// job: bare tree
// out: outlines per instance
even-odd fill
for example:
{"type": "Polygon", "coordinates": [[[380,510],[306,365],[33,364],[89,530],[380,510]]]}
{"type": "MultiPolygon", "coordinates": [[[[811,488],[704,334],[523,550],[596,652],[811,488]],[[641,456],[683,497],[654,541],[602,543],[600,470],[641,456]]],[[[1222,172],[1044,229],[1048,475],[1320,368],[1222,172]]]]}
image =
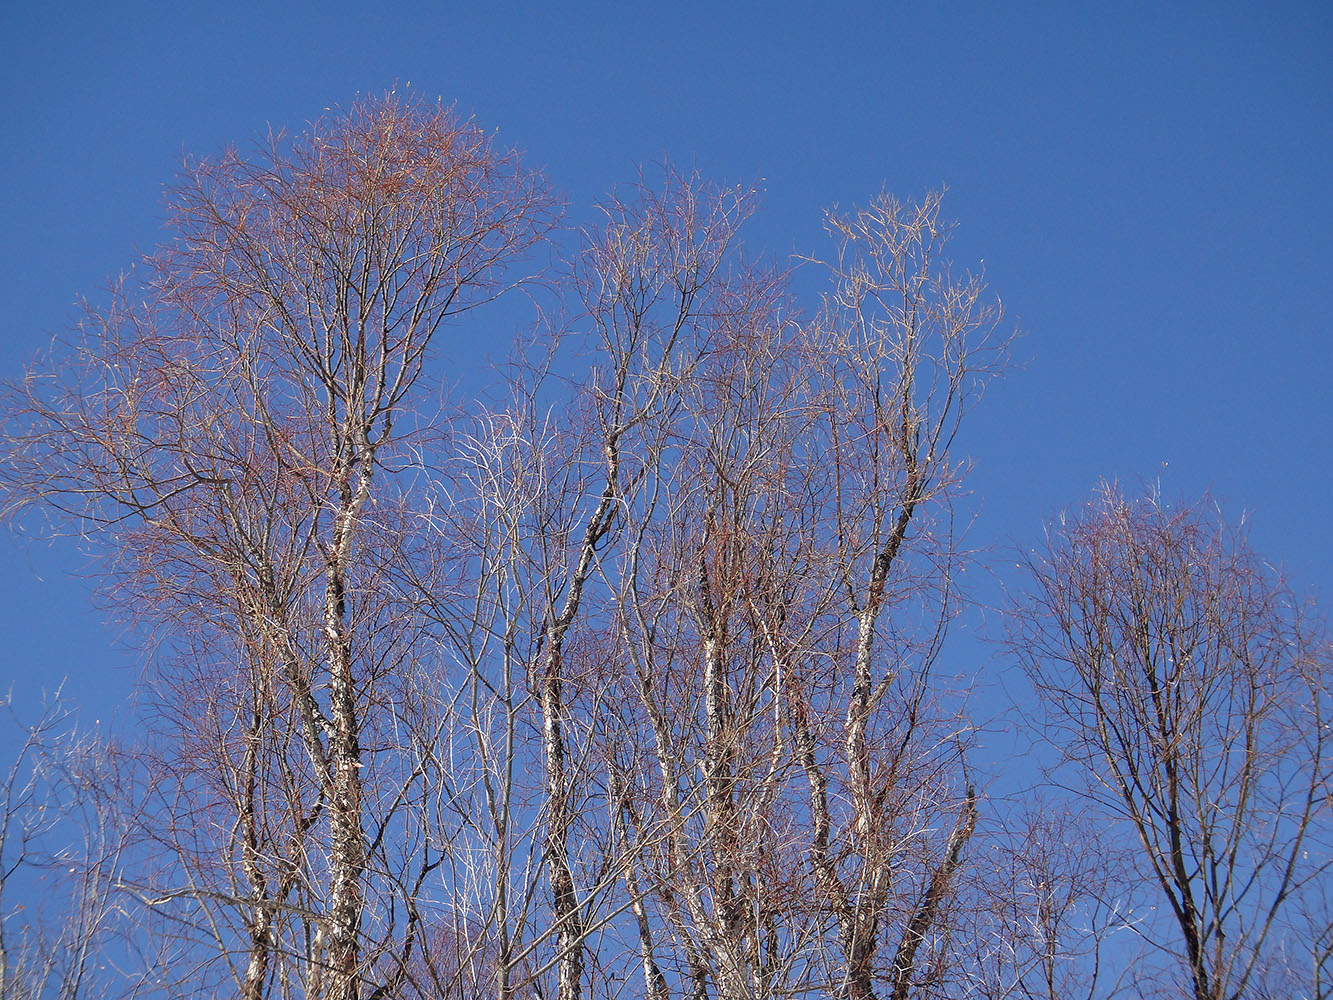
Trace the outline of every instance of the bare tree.
{"type": "MultiPolygon", "coordinates": [[[[360,101],[292,140],[275,134],[250,157],[233,150],[189,163],[168,197],[174,238],[114,292],[109,308],[89,311],[81,332],[11,392],[6,425],[5,509],[11,516],[36,507],[54,517],[56,530],[101,531],[130,614],[171,636],[163,655],[167,736],[176,742],[177,786],[164,806],[183,865],[167,870],[177,884],[145,886],[141,896],[153,906],[191,906],[222,961],[246,941],[234,979],[242,996],[266,995],[280,955],[295,961],[307,997],[354,998],[381,972],[381,951],[411,949],[419,920],[397,925],[402,902],[419,888],[417,877],[382,868],[406,799],[421,794],[423,775],[395,752],[396,683],[413,669],[429,624],[414,609],[415,599],[385,587],[387,570],[412,559],[407,483],[414,435],[432,423],[422,383],[433,339],[448,320],[513,283],[506,269],[550,227],[552,205],[543,185],[474,126],[444,109],[388,96],[360,101]],[[177,710],[171,699],[189,687],[207,696],[200,716],[177,710]]],[[[409,862],[429,869],[427,852],[409,862]]]]}
{"type": "Polygon", "coordinates": [[[816,325],[816,344],[826,363],[819,461],[828,472],[818,494],[825,535],[834,541],[828,604],[815,646],[801,652],[826,666],[800,672],[792,720],[796,754],[808,783],[809,847],[817,899],[835,921],[841,957],[835,979],[837,992],[860,1000],[876,996],[876,980],[899,1000],[932,975],[925,953],[977,820],[977,803],[962,761],[967,726],[940,716],[931,672],[956,605],[951,498],[966,465],[951,448],[963,416],[1006,357],[1007,337],[997,334],[1002,312],[978,275],[954,275],[944,252],[953,226],[941,216],[939,192],[906,204],[886,195],[850,215],[830,214],[828,224],[838,250],[830,266],[834,285],[816,325]]]}
{"type": "Polygon", "coordinates": [[[962,415],[1003,362],[1007,338],[997,335],[1000,313],[978,277],[952,277],[942,252],[949,234],[937,194],[910,206],[885,196],[851,217],[829,217],[837,248],[827,307],[808,325],[790,322],[780,275],[720,262],[745,204],[695,186],[670,187],[627,216],[622,202],[597,256],[591,314],[603,334],[605,355],[643,365],[644,348],[668,331],[678,358],[639,377],[653,404],[637,408],[619,500],[625,521],[618,544],[597,562],[614,600],[602,645],[618,717],[606,730],[611,815],[627,839],[626,878],[647,994],[660,997],[673,981],[690,997],[764,997],[830,987],[840,994],[871,998],[877,981],[901,998],[931,979],[953,881],[976,821],[976,802],[960,766],[966,728],[943,711],[931,671],[955,603],[949,498],[964,468],[950,448],[962,415]]]}
{"type": "Polygon", "coordinates": [[[213,992],[339,1000],[455,995],[618,996],[632,971],[647,996],[734,1000],[830,991],[856,1000],[917,995],[941,980],[960,868],[979,813],[964,765],[969,728],[945,702],[934,673],[957,598],[951,501],[966,468],[953,443],[962,417],[1005,359],[1000,310],[978,276],[950,272],[939,194],[909,205],[885,196],[851,215],[830,215],[832,289],[814,319],[796,321],[782,270],[742,257],[738,238],[755,196],[673,171],[612,196],[586,232],[562,287],[563,327],[512,366],[509,399],[462,422],[427,404],[432,342],[453,316],[514,284],[505,269],[544,236],[554,213],[543,183],[447,111],[390,97],[364,101],[290,141],[275,135],[253,155],[192,161],[170,195],[174,238],[8,397],[0,485],[8,517],[41,516],[102,546],[118,598],[152,650],[151,734],[139,758],[151,778],[135,869],[121,881],[162,944],[141,983],[164,995],[213,992]]]}
{"type": "MultiPolygon", "coordinates": [[[[839,247],[827,309],[806,326],[784,320],[782,288],[773,275],[733,268],[706,288],[654,263],[711,259],[691,247],[718,244],[716,224],[651,242],[624,240],[609,245],[602,268],[607,345],[630,344],[647,319],[683,337],[683,359],[650,381],[664,401],[634,427],[635,466],[621,495],[626,522],[619,547],[598,562],[614,598],[606,653],[619,718],[605,738],[625,749],[609,754],[611,813],[631,844],[627,875],[647,993],[659,996],[671,981],[690,996],[751,997],[830,987],[846,995],[874,996],[877,980],[900,998],[932,978],[940,925],[977,811],[960,766],[966,728],[943,712],[931,671],[955,602],[949,498],[963,467],[950,448],[959,420],[1005,355],[998,306],[987,301],[980,278],[953,278],[941,254],[949,232],[935,194],[915,206],[884,197],[862,212],[829,223],[839,247]]],[[[673,205],[698,206],[699,193],[687,189],[673,205]]],[[[636,219],[617,233],[647,231],[636,219]]]]}
{"type": "Polygon", "coordinates": [[[113,896],[127,842],[116,792],[120,792],[115,757],[94,731],[80,731],[75,714],[56,692],[35,722],[23,725],[8,698],[5,706],[22,738],[0,786],[0,997],[24,1000],[56,995],[68,1000],[116,995],[126,985],[109,965],[118,927],[113,896]]]}
{"type": "Polygon", "coordinates": [[[1092,1000],[1131,995],[1131,972],[1142,965],[1143,942],[1137,931],[1144,918],[1136,909],[1148,910],[1125,849],[1106,833],[1105,821],[1046,791],[1038,798],[995,804],[996,826],[980,831],[974,857],[969,862],[961,916],[959,959],[950,970],[943,995],[998,1000],[1092,1000]]]}
{"type": "Polygon", "coordinates": [[[794,578],[781,563],[784,520],[796,472],[792,464],[793,431],[810,420],[800,390],[799,338],[781,316],[786,284],[771,268],[744,264],[734,252],[737,230],[752,209],[753,194],[671,175],[662,189],[617,202],[605,237],[589,252],[585,299],[607,356],[631,362],[639,344],[653,345],[654,366],[643,371],[632,438],[635,461],[621,498],[626,522],[620,546],[599,564],[613,604],[604,624],[605,683],[616,693],[602,730],[612,822],[628,842],[625,872],[647,995],[661,998],[674,980],[690,996],[749,997],[785,992],[800,939],[788,933],[799,868],[792,831],[781,815],[792,764],[782,721],[784,681],[752,613],[759,592],[794,578]]]}
{"type": "MultiPolygon", "coordinates": [[[[514,955],[532,956],[530,975],[552,967],[560,997],[610,990],[632,960],[646,996],[766,997],[828,987],[852,990],[843,934],[855,937],[856,982],[886,981],[902,997],[924,980],[976,808],[958,771],[963,726],[939,711],[930,670],[955,603],[946,574],[954,559],[947,499],[963,468],[948,449],[959,417],[1003,359],[1004,343],[978,278],[950,279],[940,254],[947,231],[934,196],[919,207],[883,200],[859,219],[868,248],[841,247],[838,294],[851,297],[805,326],[789,321],[784,275],[740,258],[736,238],[754,198],[667,170],[660,184],[641,183],[605,204],[605,225],[587,231],[574,274],[573,345],[591,371],[557,393],[558,414],[541,403],[561,368],[545,354],[517,370],[511,407],[487,416],[472,441],[464,494],[477,498],[470,536],[485,543],[468,562],[489,574],[467,600],[483,612],[444,617],[475,622],[458,654],[492,702],[500,739],[478,732],[477,755],[493,762],[482,785],[494,845],[513,818],[514,761],[526,761],[513,671],[523,669],[541,751],[543,843],[525,855],[546,870],[554,941],[505,931],[514,955]],[[856,768],[874,772],[876,786],[855,807],[846,741],[856,768]],[[898,615],[886,653],[869,649],[888,607],[898,615]],[[883,663],[888,679],[856,695],[855,664],[870,672],[883,663]],[[873,616],[858,607],[857,565],[878,597],[873,616]],[[914,517],[923,526],[920,544],[904,544],[914,517]],[[893,286],[908,298],[888,303],[893,286]]],[[[496,901],[525,899],[532,885],[515,893],[497,884],[496,901]]]]}
{"type": "MultiPolygon", "coordinates": [[[[540,755],[543,840],[538,858],[550,885],[552,941],[528,940],[524,952],[553,945],[551,956],[528,963],[535,974],[549,965],[556,970],[556,995],[573,999],[590,987],[587,944],[628,907],[637,913],[640,933],[653,933],[643,905],[641,878],[625,855],[640,853],[646,845],[626,828],[624,776],[612,772],[600,786],[595,774],[620,754],[607,752],[608,736],[631,742],[642,737],[609,723],[621,673],[620,559],[648,523],[643,518],[653,456],[649,443],[680,414],[722,323],[751,311],[748,302],[731,299],[742,278],[727,271],[737,229],[751,210],[752,198],[746,191],[719,189],[668,169],[659,188],[644,183],[607,201],[604,225],[587,230],[570,278],[574,333],[565,339],[592,363],[562,394],[562,415],[543,415],[542,400],[552,381],[550,356],[517,368],[510,409],[488,416],[475,447],[477,493],[501,548],[519,557],[506,560],[500,591],[505,651],[517,650],[535,714],[540,755]],[[623,877],[633,899],[628,903],[614,897],[623,877]]],[[[491,679],[490,690],[512,690],[509,674],[491,679]]],[[[593,957],[603,971],[614,964],[600,954],[593,957]]]]}
{"type": "MultiPolygon", "coordinates": [[[[1015,607],[1013,647],[1046,702],[1055,738],[1068,763],[1085,775],[1090,797],[1125,821],[1138,841],[1140,862],[1168,907],[1191,996],[1198,1000],[1244,997],[1278,941],[1283,915],[1313,882],[1328,877],[1331,849],[1323,829],[1330,805],[1330,648],[1322,623],[1207,501],[1172,507],[1153,494],[1129,500],[1114,486],[1104,486],[1086,507],[1051,526],[1046,549],[1028,558],[1033,588],[1015,607]]],[[[1143,928],[1157,944],[1169,947],[1167,927],[1143,928]]]]}

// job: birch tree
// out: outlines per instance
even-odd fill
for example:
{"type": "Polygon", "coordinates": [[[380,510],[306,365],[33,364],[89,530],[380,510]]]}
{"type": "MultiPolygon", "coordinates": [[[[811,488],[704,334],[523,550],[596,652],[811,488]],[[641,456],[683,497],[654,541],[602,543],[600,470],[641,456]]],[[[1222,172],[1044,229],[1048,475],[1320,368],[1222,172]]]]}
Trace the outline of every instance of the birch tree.
{"type": "Polygon", "coordinates": [[[433,423],[424,382],[437,335],[459,315],[516,281],[510,266],[550,228],[553,210],[543,183],[474,126],[442,108],[389,95],[333,113],[293,139],[276,133],[255,150],[190,160],[167,196],[171,238],[114,289],[108,305],[89,309],[80,329],[10,393],[4,485],[7,511],[48,515],[54,527],[105,542],[118,588],[134,619],[169,636],[159,651],[168,754],[164,807],[177,857],[139,896],[213,939],[213,972],[247,998],[293,989],[296,976],[306,996],[346,1000],[387,987],[419,935],[412,905],[420,871],[436,862],[426,850],[394,868],[389,847],[414,837],[401,804],[422,794],[423,774],[394,752],[399,686],[418,662],[430,630],[410,600],[386,585],[389,570],[412,559],[408,493],[413,439],[433,423]]]}
{"type": "Polygon", "coordinates": [[[1277,950],[1298,943],[1283,940],[1287,919],[1327,877],[1331,859],[1325,828],[1330,804],[1330,646],[1321,620],[1207,500],[1171,506],[1155,493],[1133,499],[1107,484],[1085,506],[1051,525],[1047,546],[1027,560],[1032,582],[1014,617],[1014,648],[1045,701],[1067,763],[1084,776],[1088,795],[1120,820],[1169,919],[1150,929],[1156,944],[1178,957],[1180,977],[1195,1000],[1244,997],[1277,950]]]}
{"type": "Polygon", "coordinates": [[[547,239],[556,211],[543,181],[448,110],[387,95],[332,114],[302,134],[191,162],[169,195],[171,237],[7,396],[0,488],[7,517],[82,537],[103,556],[116,599],[150,652],[150,733],[138,760],[152,780],[136,830],[143,848],[120,883],[158,943],[139,984],[151,992],[345,1000],[461,995],[570,1000],[633,993],[724,1000],[814,994],[901,1000],[935,989],[956,952],[950,938],[959,875],[981,808],[965,767],[970,734],[937,667],[960,602],[952,505],[967,468],[954,437],[1007,355],[1001,308],[979,275],[952,270],[940,194],[828,215],[827,293],[808,314],[795,307],[786,270],[740,247],[756,195],[667,168],[609,196],[537,296],[550,319],[514,357],[501,392],[452,414],[433,401],[440,341],[460,315],[524,281],[514,267],[547,239]]]}

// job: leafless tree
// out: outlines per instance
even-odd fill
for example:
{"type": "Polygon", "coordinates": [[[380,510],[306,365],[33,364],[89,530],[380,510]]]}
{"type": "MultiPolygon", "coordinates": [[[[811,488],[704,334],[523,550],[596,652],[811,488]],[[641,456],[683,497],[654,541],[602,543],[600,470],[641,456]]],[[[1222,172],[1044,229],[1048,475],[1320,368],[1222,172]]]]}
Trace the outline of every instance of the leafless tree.
{"type": "Polygon", "coordinates": [[[1325,831],[1330,805],[1330,646],[1321,620],[1249,546],[1243,532],[1227,524],[1207,500],[1173,507],[1154,494],[1131,500],[1108,484],[1081,510],[1052,525],[1046,548],[1027,559],[1033,587],[1015,608],[1013,647],[1045,701],[1055,737],[1069,764],[1086,776],[1089,797],[1122,819],[1138,841],[1140,864],[1168,907],[1178,945],[1171,949],[1167,927],[1144,928],[1157,944],[1179,956],[1194,1000],[1246,997],[1281,936],[1284,914],[1330,871],[1330,845],[1325,831]]]}
{"type": "MultiPolygon", "coordinates": [[[[940,576],[954,559],[947,500],[963,466],[948,450],[960,416],[1003,359],[1004,341],[978,278],[951,279],[940,255],[947,232],[936,195],[917,207],[885,199],[838,233],[837,296],[817,322],[793,323],[782,273],[740,257],[736,239],[754,196],[672,171],[619,192],[604,206],[604,224],[586,231],[572,278],[577,306],[564,342],[590,370],[543,401],[562,368],[541,350],[516,372],[511,405],[486,416],[469,442],[465,494],[476,499],[470,537],[486,541],[469,561],[488,581],[467,592],[474,611],[443,616],[472,626],[459,652],[502,726],[476,738],[492,845],[516,818],[514,762],[523,760],[524,703],[533,714],[541,756],[542,844],[491,850],[509,872],[517,855],[546,870],[554,942],[505,930],[510,955],[530,955],[532,975],[552,967],[559,997],[611,990],[632,961],[646,996],[762,997],[885,981],[902,997],[928,976],[926,960],[976,813],[958,769],[963,726],[939,711],[930,671],[955,600],[940,576]],[[870,649],[888,607],[898,615],[886,653],[870,649]],[[875,772],[876,787],[854,805],[855,768],[875,772]],[[856,695],[855,663],[888,676],[856,695]],[[912,520],[923,526],[920,544],[904,544],[912,520]],[[877,593],[873,615],[855,602],[877,593]],[[866,891],[868,865],[880,887],[866,891]]],[[[531,894],[502,886],[491,914],[531,894]]]]}
{"type": "Polygon", "coordinates": [[[827,992],[859,1000],[917,995],[942,980],[959,873],[979,812],[964,766],[970,728],[943,699],[935,665],[957,607],[952,500],[966,467],[953,442],[963,416],[1005,359],[1000,310],[979,276],[951,272],[938,193],[909,205],[884,196],[850,215],[829,215],[831,292],[808,321],[795,314],[782,270],[741,255],[739,237],[755,195],[671,170],[612,195],[574,253],[554,321],[512,365],[507,399],[457,420],[428,402],[433,341],[453,317],[515,283],[506,268],[544,237],[554,213],[543,183],[446,110],[387,96],[333,115],[292,140],[275,135],[255,153],[192,161],[169,197],[174,237],[7,398],[0,486],[6,515],[83,535],[104,552],[119,602],[152,653],[150,735],[137,760],[150,780],[134,866],[118,881],[160,943],[140,984],[166,996],[210,992],[336,1000],[491,994],[575,1000],[621,994],[632,971],[647,996],[729,1000],[827,992]]]}
{"type": "Polygon", "coordinates": [[[951,498],[966,466],[952,447],[963,416],[1004,361],[1008,338],[999,331],[1001,312],[978,275],[954,275],[944,252],[953,226],[940,214],[940,194],[934,192],[917,204],[884,196],[850,215],[830,214],[829,228],[838,250],[830,265],[834,285],[816,325],[815,340],[824,359],[819,459],[827,474],[817,494],[826,536],[834,541],[828,607],[816,632],[818,643],[799,652],[807,661],[792,714],[795,751],[808,783],[809,846],[818,901],[835,920],[841,957],[835,979],[837,992],[859,1000],[876,996],[876,980],[900,1000],[931,975],[927,948],[977,820],[977,803],[960,756],[968,738],[966,725],[940,716],[932,674],[948,622],[957,610],[951,498]]]}
{"type": "MultiPolygon", "coordinates": [[[[720,190],[668,169],[660,187],[642,184],[607,200],[603,225],[586,230],[570,277],[572,330],[562,339],[588,367],[563,385],[546,346],[516,368],[510,405],[486,416],[468,448],[471,469],[464,478],[477,502],[476,537],[486,541],[473,563],[490,573],[490,593],[479,593],[474,605],[491,624],[468,638],[470,669],[499,700],[494,718],[503,719],[503,741],[480,741],[479,754],[504,763],[504,772],[485,789],[495,842],[513,819],[514,766],[532,755],[515,746],[516,694],[531,711],[540,752],[542,843],[526,856],[547,874],[552,940],[531,930],[525,943],[515,929],[505,934],[514,957],[525,956],[530,976],[554,968],[556,995],[571,1000],[591,988],[588,943],[628,908],[637,912],[640,931],[651,933],[642,904],[641,876],[626,857],[646,849],[638,831],[627,837],[620,774],[598,777],[608,762],[609,708],[622,667],[616,600],[621,554],[645,524],[641,517],[652,456],[645,444],[682,410],[719,325],[749,306],[729,299],[740,281],[725,272],[737,228],[751,210],[748,192],[720,190]],[[559,386],[558,414],[543,408],[552,384],[559,386]],[[630,903],[614,897],[621,881],[633,886],[630,903]],[[493,645],[489,663],[476,650],[493,645]]],[[[635,741],[638,733],[619,730],[615,737],[635,741]]],[[[598,968],[608,968],[606,956],[596,955],[598,968]]]]}
{"type": "Polygon", "coordinates": [[[165,870],[175,884],[144,886],[140,896],[154,907],[190,906],[226,962],[243,940],[234,985],[244,997],[272,991],[279,961],[294,962],[307,997],[355,998],[411,950],[420,921],[409,902],[434,856],[425,850],[411,858],[418,875],[381,867],[391,843],[402,844],[403,800],[421,794],[424,776],[395,751],[397,685],[411,673],[428,627],[410,597],[385,587],[386,570],[411,559],[407,488],[414,435],[431,422],[422,380],[435,334],[451,319],[513,283],[507,267],[550,227],[552,203],[542,183],[473,126],[443,108],[390,96],[360,101],[293,139],[275,134],[255,152],[192,160],[168,197],[173,238],[115,291],[108,308],[90,309],[79,333],[10,393],[6,427],[5,509],[13,516],[35,508],[55,518],[56,530],[101,531],[130,614],[170,637],[162,661],[168,738],[178,740],[164,808],[180,864],[165,870]]]}
{"type": "Polygon", "coordinates": [[[602,681],[616,694],[602,731],[612,823],[626,839],[625,884],[634,912],[637,949],[648,996],[665,997],[671,980],[690,996],[768,996],[781,991],[797,941],[786,935],[799,865],[781,798],[793,770],[782,721],[782,675],[774,675],[769,646],[752,618],[754,592],[779,582],[785,490],[790,483],[792,435],[809,403],[797,396],[799,339],[783,320],[784,282],[771,268],[744,264],[734,252],[738,228],[753,208],[753,194],[672,175],[660,191],[642,189],[615,204],[609,227],[588,251],[583,297],[606,356],[635,374],[635,420],[629,428],[634,463],[620,497],[625,520],[620,546],[598,565],[612,601],[604,627],[602,681]]]}
{"type": "Polygon", "coordinates": [[[791,322],[775,274],[709,265],[710,283],[660,264],[714,260],[705,250],[731,242],[729,213],[699,213],[700,192],[688,187],[617,226],[600,253],[595,316],[611,357],[646,331],[669,330],[683,356],[646,381],[661,402],[635,411],[633,466],[619,495],[626,522],[618,545],[597,562],[614,600],[603,647],[619,716],[607,733],[611,814],[633,846],[625,863],[647,993],[657,997],[674,981],[690,996],[769,996],[820,988],[873,997],[877,980],[901,998],[930,978],[937,927],[976,817],[976,803],[960,767],[966,728],[944,713],[930,672],[955,605],[949,498],[964,468],[950,447],[962,415],[1003,362],[1006,341],[979,277],[953,278],[941,253],[949,235],[936,194],[913,206],[885,197],[851,217],[830,217],[837,248],[827,308],[808,325],[791,322]],[[695,222],[660,234],[649,225],[658,216],[695,222]]]}
{"type": "Polygon", "coordinates": [[[1092,1000],[1133,995],[1131,973],[1146,957],[1138,929],[1144,918],[1137,908],[1150,909],[1129,864],[1131,854],[1107,835],[1104,820],[1081,812],[1076,802],[1063,801],[1048,789],[1039,797],[994,804],[994,827],[981,831],[966,873],[968,884],[961,907],[960,958],[950,970],[943,996],[984,998],[988,1000],[1092,1000]]]}
{"type": "Polygon", "coordinates": [[[126,844],[125,829],[115,796],[119,784],[114,756],[93,730],[80,730],[75,714],[57,693],[51,696],[35,722],[24,725],[10,700],[5,706],[21,739],[0,785],[0,997],[26,1000],[55,995],[70,1000],[119,995],[126,983],[109,967],[112,942],[124,928],[118,926],[113,896],[126,844]]]}
{"type": "MultiPolygon", "coordinates": [[[[575,277],[595,357],[581,423],[560,434],[587,454],[557,483],[563,498],[535,503],[547,526],[529,537],[564,541],[538,572],[548,596],[541,620],[559,625],[582,600],[577,659],[563,659],[555,688],[549,624],[543,653],[548,829],[567,839],[576,829],[569,768],[552,766],[571,746],[552,737],[578,728],[580,750],[604,761],[607,831],[581,849],[621,872],[646,995],[764,997],[826,987],[871,997],[877,977],[901,998],[929,975],[925,955],[975,821],[975,800],[959,770],[963,726],[940,714],[930,671],[954,605],[948,498],[963,469],[950,447],[960,417],[1003,360],[1005,341],[978,277],[952,278],[941,254],[949,232],[934,194],[918,206],[883,198],[861,214],[830,223],[839,243],[829,307],[808,325],[791,322],[781,274],[743,262],[733,249],[752,197],[669,172],[660,187],[641,186],[607,205],[607,225],[590,233],[575,277]],[[891,609],[898,616],[884,652],[871,648],[891,609]],[[921,527],[919,544],[905,542],[912,523],[921,527]]],[[[576,928],[559,949],[569,970],[559,988],[573,990],[579,971],[569,950],[606,887],[598,870],[557,920],[576,928]]],[[[552,879],[574,885],[558,863],[552,879]]],[[[552,859],[567,849],[547,840],[552,859]]]]}

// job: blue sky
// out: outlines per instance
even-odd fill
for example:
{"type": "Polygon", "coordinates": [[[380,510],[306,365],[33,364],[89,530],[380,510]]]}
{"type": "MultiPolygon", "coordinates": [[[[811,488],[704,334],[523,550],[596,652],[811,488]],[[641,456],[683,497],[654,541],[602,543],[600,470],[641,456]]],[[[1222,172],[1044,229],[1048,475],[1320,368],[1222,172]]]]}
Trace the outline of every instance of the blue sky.
{"type": "MultiPolygon", "coordinates": [[[[477,3],[101,4],[8,2],[0,10],[0,374],[8,378],[74,317],[76,295],[91,295],[161,235],[161,192],[186,151],[206,153],[282,124],[298,129],[328,106],[399,84],[447,100],[526,152],[568,197],[575,222],[613,185],[665,156],[722,180],[753,182],[764,190],[764,209],[749,230],[746,245],[781,255],[819,250],[821,209],[861,201],[885,188],[907,198],[947,183],[946,211],[961,221],[953,252],[961,266],[979,261],[1022,332],[1018,368],[989,394],[965,430],[977,516],[969,542],[999,548],[1034,537],[1044,518],[1085,496],[1100,476],[1161,479],[1169,495],[1213,489],[1235,514],[1250,511],[1256,544],[1306,586],[1333,580],[1330,368],[1333,364],[1333,7],[1321,4],[1119,4],[477,3]]],[[[93,604],[74,546],[21,543],[0,538],[0,687],[12,684],[20,702],[68,675],[67,693],[100,717],[130,693],[137,666],[93,604]]],[[[455,365],[504,351],[510,331],[497,328],[493,343],[454,351],[455,365]]]]}

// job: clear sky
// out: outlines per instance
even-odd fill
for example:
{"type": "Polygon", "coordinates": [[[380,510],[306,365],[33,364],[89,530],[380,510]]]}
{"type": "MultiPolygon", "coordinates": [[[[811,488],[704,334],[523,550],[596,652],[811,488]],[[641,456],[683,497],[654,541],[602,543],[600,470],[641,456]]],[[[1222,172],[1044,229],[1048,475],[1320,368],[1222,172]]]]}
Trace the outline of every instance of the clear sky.
{"type": "MultiPolygon", "coordinates": [[[[1020,366],[983,401],[960,443],[974,460],[975,545],[1002,547],[1034,538],[1044,518],[1085,496],[1099,477],[1160,479],[1170,495],[1213,489],[1235,514],[1250,511],[1258,547],[1308,585],[1333,582],[1332,470],[1327,435],[1333,422],[1333,5],[1322,3],[758,3],[700,2],[519,4],[506,2],[145,4],[5,0],[0,6],[0,374],[12,378],[49,337],[73,321],[77,294],[91,295],[160,237],[162,190],[186,151],[207,153],[283,124],[298,129],[328,106],[399,84],[453,103],[526,153],[570,199],[572,219],[641,163],[669,157],[721,180],[755,182],[766,192],[746,245],[783,255],[819,249],[821,209],[858,202],[885,188],[907,198],[947,183],[946,211],[960,220],[954,259],[984,269],[1021,331],[1020,366]]],[[[68,674],[67,693],[100,716],[129,694],[137,667],[94,607],[73,546],[28,545],[0,538],[0,680],[25,701],[68,674]]],[[[502,353],[510,331],[498,328],[492,350],[502,353]]],[[[479,360],[456,347],[454,364],[479,360]]]]}

